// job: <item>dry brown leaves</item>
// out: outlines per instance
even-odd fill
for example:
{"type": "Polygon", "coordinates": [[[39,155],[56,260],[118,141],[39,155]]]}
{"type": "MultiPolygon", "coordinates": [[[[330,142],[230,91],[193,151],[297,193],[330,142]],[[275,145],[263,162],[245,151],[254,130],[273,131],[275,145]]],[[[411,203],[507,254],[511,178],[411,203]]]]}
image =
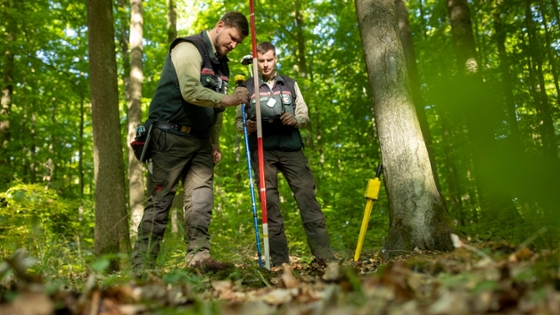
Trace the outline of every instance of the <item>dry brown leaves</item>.
{"type": "Polygon", "coordinates": [[[197,304],[214,303],[221,314],[396,314],[560,314],[560,281],[557,263],[553,269],[551,261],[558,262],[558,252],[534,252],[524,246],[519,248],[505,244],[470,245],[457,238],[455,251],[448,253],[436,253],[417,250],[390,260],[385,260],[383,253],[376,253],[359,262],[331,263],[322,268],[296,263],[273,269],[267,275],[266,284],[259,288],[247,286],[242,279],[237,281],[207,278],[209,284],[207,290],[194,292],[189,284],[170,286],[157,279],[142,283],[131,283],[103,289],[91,285],[81,293],[62,291],[48,295],[41,283],[28,282],[17,288],[16,298],[7,303],[3,298],[0,307],[0,314],[71,314],[95,315],[166,313],[161,309],[192,310],[197,304]]]}

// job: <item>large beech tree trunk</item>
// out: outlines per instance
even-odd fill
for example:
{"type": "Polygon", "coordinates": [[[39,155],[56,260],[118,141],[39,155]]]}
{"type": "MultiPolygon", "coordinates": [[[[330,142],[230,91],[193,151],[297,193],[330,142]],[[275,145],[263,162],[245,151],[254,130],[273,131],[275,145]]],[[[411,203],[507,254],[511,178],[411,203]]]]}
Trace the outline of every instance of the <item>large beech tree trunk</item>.
{"type": "Polygon", "coordinates": [[[412,95],[416,109],[418,118],[424,138],[425,143],[428,150],[431,165],[436,185],[440,191],[437,167],[432,146],[432,139],[426,114],[424,102],[420,88],[420,81],[413,40],[409,19],[408,10],[404,0],[395,0],[395,4],[401,42],[402,42],[404,53],[408,71],[412,95]]]}
{"type": "Polygon", "coordinates": [[[427,151],[410,92],[405,58],[396,23],[396,17],[394,0],[356,0],[356,10],[369,79],[373,94],[374,109],[384,167],[384,181],[389,200],[390,214],[390,229],[385,245],[385,250],[406,251],[415,249],[450,250],[452,246],[450,235],[451,231],[450,222],[444,203],[436,187],[427,151]]]}
{"type": "MultiPolygon", "coordinates": [[[[131,248],[125,198],[124,166],[119,119],[119,111],[117,75],[112,7],[112,0],[87,0],[88,45],[90,72],[90,83],[92,107],[92,118],[94,149],[95,205],[95,215],[94,248],[96,255],[123,253],[129,253],[131,248]]],[[[111,261],[110,269],[115,270],[123,269],[125,261],[115,259],[111,261]]]]}

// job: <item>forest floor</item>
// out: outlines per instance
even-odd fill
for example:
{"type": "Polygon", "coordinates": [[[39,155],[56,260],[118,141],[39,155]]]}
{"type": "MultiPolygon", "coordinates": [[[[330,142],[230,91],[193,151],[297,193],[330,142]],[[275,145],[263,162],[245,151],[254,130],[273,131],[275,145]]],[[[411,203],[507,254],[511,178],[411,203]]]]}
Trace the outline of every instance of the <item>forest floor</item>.
{"type": "Polygon", "coordinates": [[[448,253],[417,251],[389,259],[384,251],[363,252],[359,262],[343,261],[322,266],[298,262],[269,270],[253,265],[236,265],[216,273],[196,269],[192,270],[151,275],[144,281],[129,280],[111,283],[100,281],[99,275],[84,276],[85,285],[79,290],[50,285],[47,281],[19,270],[8,275],[0,269],[0,315],[99,314],[245,314],[302,314],[455,314],[560,314],[559,250],[544,250],[534,251],[522,245],[492,242],[470,245],[455,239],[456,249],[448,253]]]}

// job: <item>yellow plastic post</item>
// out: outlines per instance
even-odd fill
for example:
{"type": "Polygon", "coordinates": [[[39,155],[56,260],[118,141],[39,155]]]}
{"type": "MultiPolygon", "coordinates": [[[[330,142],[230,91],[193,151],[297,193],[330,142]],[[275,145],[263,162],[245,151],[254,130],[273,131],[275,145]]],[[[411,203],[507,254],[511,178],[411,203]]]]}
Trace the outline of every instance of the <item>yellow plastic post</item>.
{"type": "Polygon", "coordinates": [[[363,218],[360,232],[357,246],[354,258],[354,261],[358,261],[362,248],[368,224],[374,201],[378,199],[379,192],[381,183],[378,177],[368,180],[368,184],[366,190],[365,196],[367,200],[363,218]]]}

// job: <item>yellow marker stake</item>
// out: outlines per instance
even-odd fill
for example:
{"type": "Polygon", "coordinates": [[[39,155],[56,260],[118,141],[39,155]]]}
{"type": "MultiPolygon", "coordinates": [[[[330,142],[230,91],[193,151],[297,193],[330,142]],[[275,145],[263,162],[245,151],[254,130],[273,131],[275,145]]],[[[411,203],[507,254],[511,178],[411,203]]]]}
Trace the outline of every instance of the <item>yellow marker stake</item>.
{"type": "Polygon", "coordinates": [[[354,261],[358,261],[362,248],[368,224],[374,201],[378,199],[379,192],[381,184],[379,177],[382,169],[382,165],[379,165],[376,175],[376,178],[368,180],[368,184],[366,190],[365,196],[367,200],[360,232],[357,246],[354,258],[354,261]]]}

